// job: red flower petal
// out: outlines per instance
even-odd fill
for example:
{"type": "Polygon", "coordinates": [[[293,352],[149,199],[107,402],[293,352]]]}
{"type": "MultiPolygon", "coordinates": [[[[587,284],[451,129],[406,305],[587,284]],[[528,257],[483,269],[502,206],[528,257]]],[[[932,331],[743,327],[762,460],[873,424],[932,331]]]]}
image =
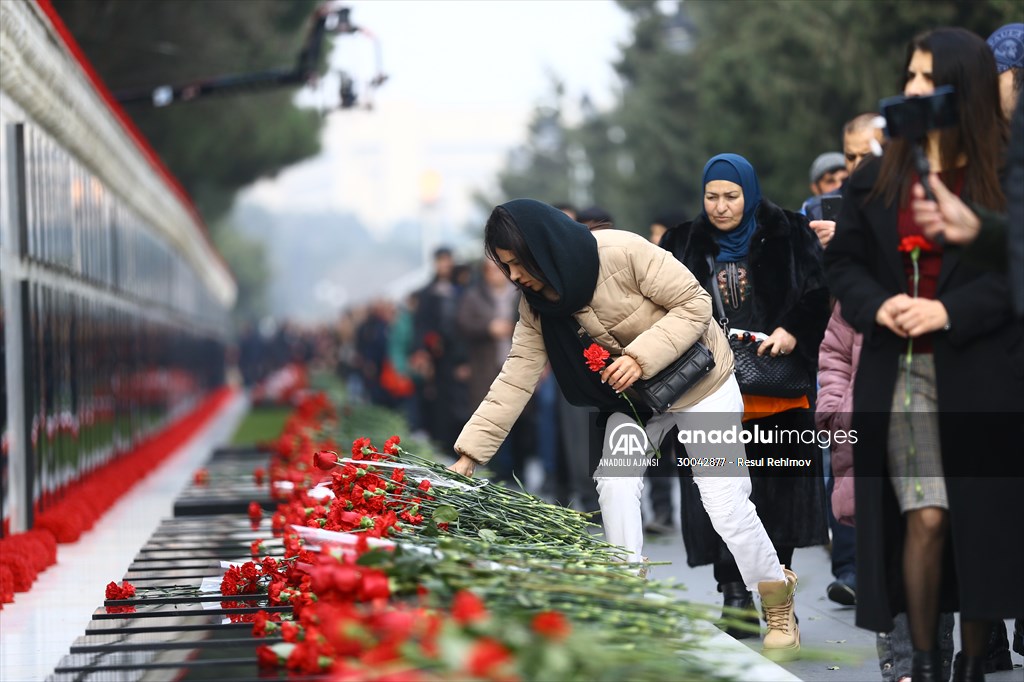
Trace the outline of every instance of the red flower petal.
{"type": "Polygon", "coordinates": [[[483,602],[477,595],[472,592],[465,590],[461,590],[455,595],[452,606],[451,612],[454,619],[461,624],[465,624],[486,618],[487,612],[483,602]]]}
{"type": "Polygon", "coordinates": [[[898,251],[907,253],[911,253],[916,247],[922,251],[933,251],[933,244],[921,235],[909,235],[902,238],[898,246],[898,251]]]}
{"type": "Polygon", "coordinates": [[[593,343],[583,351],[584,357],[589,369],[594,372],[599,372],[604,368],[606,361],[610,358],[610,354],[607,350],[595,343],[593,343]]]}
{"type": "Polygon", "coordinates": [[[467,660],[466,670],[474,677],[489,679],[494,669],[512,660],[511,654],[507,648],[496,640],[486,637],[479,640],[470,651],[467,660]]]}
{"type": "Polygon", "coordinates": [[[566,638],[571,632],[571,626],[568,620],[562,613],[550,611],[539,613],[534,617],[531,624],[532,628],[537,634],[556,640],[561,640],[566,638]]]}
{"type": "Polygon", "coordinates": [[[338,456],[336,452],[328,450],[319,450],[314,455],[314,465],[321,470],[328,471],[332,469],[337,465],[338,456]]]}

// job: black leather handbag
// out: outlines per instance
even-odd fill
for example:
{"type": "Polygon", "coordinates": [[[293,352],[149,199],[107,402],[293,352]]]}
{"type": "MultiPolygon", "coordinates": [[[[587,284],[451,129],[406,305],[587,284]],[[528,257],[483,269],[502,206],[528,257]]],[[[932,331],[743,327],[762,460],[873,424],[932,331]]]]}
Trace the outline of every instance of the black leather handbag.
{"type": "MultiPolygon", "coordinates": [[[[683,395],[715,367],[715,362],[711,352],[702,342],[697,342],[667,367],[650,379],[635,381],[627,391],[656,413],[664,413],[683,395]]],[[[578,326],[577,335],[585,348],[589,347],[593,340],[582,327],[578,326]]]]}
{"type": "MultiPolygon", "coordinates": [[[[761,342],[749,334],[731,334],[719,290],[712,273],[710,288],[718,321],[726,335],[734,355],[735,375],[741,391],[745,394],[784,398],[797,398],[811,393],[813,388],[810,375],[800,359],[795,355],[781,355],[774,357],[767,355],[760,356],[756,353],[761,342]]],[[[714,273],[714,261],[709,257],[710,272],[714,273]]]]}
{"type": "Polygon", "coordinates": [[[728,339],[734,355],[735,374],[742,393],[752,395],[786,398],[796,398],[809,394],[812,389],[808,372],[796,355],[781,355],[774,357],[768,355],[758,356],[757,351],[761,342],[749,337],[729,334],[728,339]]]}
{"type": "Polygon", "coordinates": [[[661,413],[666,411],[683,395],[715,367],[715,362],[710,350],[700,342],[695,342],[681,357],[650,379],[635,381],[630,388],[646,405],[656,412],[661,413]]]}

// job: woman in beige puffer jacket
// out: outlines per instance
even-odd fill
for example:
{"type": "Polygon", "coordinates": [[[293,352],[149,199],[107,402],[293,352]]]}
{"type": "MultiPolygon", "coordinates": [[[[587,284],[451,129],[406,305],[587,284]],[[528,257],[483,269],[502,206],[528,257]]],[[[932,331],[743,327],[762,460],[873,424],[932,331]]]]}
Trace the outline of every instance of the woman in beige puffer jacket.
{"type": "MultiPolygon", "coordinates": [[[[796,577],[780,563],[751,501],[744,447],[734,436],[741,434],[742,397],[734,377],[732,353],[720,328],[711,322],[711,299],[690,272],[669,253],[635,234],[614,230],[591,232],[555,208],[533,200],[519,198],[494,209],[485,227],[485,249],[524,293],[511,350],[498,377],[454,444],[459,460],[450,468],[466,475],[491,458],[528,402],[549,359],[564,396],[572,403],[614,411],[607,423],[602,459],[595,474],[606,539],[627,549],[632,561],[641,562],[643,534],[640,510],[644,476],[652,449],[672,427],[694,434],[722,431],[724,442],[688,445],[694,477],[712,524],[734,554],[745,584],[760,591],[769,629],[764,641],[766,654],[791,654],[799,650],[799,632],[791,613],[796,577]],[[656,414],[643,426],[635,424],[629,405],[617,395],[638,380],[653,377],[700,340],[711,350],[717,365],[663,414],[656,414]],[[580,328],[611,355],[611,362],[598,375],[587,368],[579,335],[580,328]],[[642,444],[639,453],[630,446],[642,444]]],[[[677,462],[660,462],[659,466],[674,466],[677,462]]]]}

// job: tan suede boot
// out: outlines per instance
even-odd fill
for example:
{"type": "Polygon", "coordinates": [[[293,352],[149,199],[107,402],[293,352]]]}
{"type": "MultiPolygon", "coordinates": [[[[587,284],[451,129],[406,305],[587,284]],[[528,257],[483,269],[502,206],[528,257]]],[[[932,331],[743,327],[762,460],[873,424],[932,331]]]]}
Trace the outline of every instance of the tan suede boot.
{"type": "Polygon", "coordinates": [[[758,583],[758,590],[761,597],[762,613],[767,625],[767,632],[764,638],[762,653],[768,658],[778,661],[796,658],[800,649],[800,637],[799,628],[794,616],[794,596],[798,579],[794,572],[784,567],[785,581],[765,581],[758,583]]]}

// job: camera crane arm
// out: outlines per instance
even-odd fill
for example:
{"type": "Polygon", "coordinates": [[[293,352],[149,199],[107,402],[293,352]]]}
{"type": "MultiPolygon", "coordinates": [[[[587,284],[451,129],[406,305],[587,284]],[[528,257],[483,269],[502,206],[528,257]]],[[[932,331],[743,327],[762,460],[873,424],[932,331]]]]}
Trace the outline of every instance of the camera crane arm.
{"type": "MultiPolygon", "coordinates": [[[[322,52],[325,35],[329,33],[350,35],[359,32],[368,33],[350,22],[350,9],[335,1],[325,3],[317,8],[312,26],[294,67],[272,69],[255,72],[221,76],[181,85],[165,85],[121,91],[113,94],[117,101],[125,105],[149,102],[155,107],[167,106],[173,103],[190,101],[209,95],[268,89],[306,84],[315,78],[317,66],[322,52]]],[[[374,78],[374,83],[383,83],[387,76],[380,74],[374,78]]]]}

